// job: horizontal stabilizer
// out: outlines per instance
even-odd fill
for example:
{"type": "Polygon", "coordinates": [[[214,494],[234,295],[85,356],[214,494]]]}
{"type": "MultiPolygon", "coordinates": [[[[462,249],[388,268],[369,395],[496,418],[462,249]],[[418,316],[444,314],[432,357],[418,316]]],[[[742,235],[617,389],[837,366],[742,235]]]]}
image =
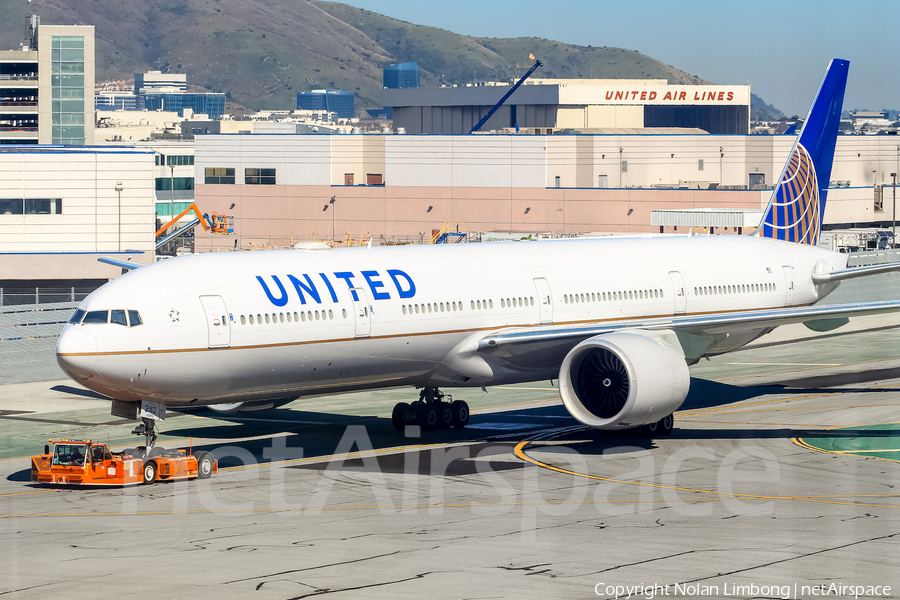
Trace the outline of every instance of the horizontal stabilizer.
{"type": "Polygon", "coordinates": [[[108,264],[119,267],[125,269],[131,270],[143,266],[143,265],[109,257],[101,257],[97,259],[100,262],[108,264]]]}
{"type": "Polygon", "coordinates": [[[811,280],[816,284],[822,284],[840,281],[855,278],[869,276],[889,272],[900,271],[900,263],[890,263],[892,264],[876,265],[850,268],[838,270],[827,273],[814,273],[811,280]]]}

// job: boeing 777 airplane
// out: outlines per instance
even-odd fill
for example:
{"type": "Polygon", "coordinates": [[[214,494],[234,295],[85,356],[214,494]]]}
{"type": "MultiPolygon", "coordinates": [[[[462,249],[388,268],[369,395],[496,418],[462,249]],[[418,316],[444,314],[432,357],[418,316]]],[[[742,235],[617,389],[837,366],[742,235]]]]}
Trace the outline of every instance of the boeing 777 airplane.
{"type": "Polygon", "coordinates": [[[853,316],[900,310],[900,302],[870,302],[825,306],[817,304],[845,279],[899,269],[900,265],[847,268],[847,256],[815,247],[821,228],[849,63],[835,58],[830,65],[758,230],[753,236],[654,235],[533,242],[200,254],[138,267],[98,289],[82,302],[58,339],[59,366],[76,382],[113,399],[113,414],[136,417],[140,408],[150,440],[154,413],[169,407],[208,406],[230,412],[280,404],[308,396],[399,386],[422,389],[416,401],[395,405],[392,420],[398,430],[411,423],[431,428],[466,425],[469,415],[465,402],[445,403],[440,388],[482,386],[559,379],[560,398],[574,419],[599,430],[643,429],[650,435],[671,433],[674,413],[688,395],[690,363],[739,348],[782,324],[803,323],[817,331],[834,330],[853,316]]]}

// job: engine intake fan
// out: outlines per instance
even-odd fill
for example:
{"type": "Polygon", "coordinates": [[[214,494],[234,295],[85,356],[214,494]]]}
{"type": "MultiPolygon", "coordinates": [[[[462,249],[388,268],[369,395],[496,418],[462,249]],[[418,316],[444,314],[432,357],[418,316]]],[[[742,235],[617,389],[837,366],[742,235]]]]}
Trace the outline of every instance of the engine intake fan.
{"type": "Polygon", "coordinates": [[[582,423],[600,429],[625,429],[657,421],[676,410],[685,399],[689,388],[689,372],[683,355],[680,350],[663,340],[638,333],[612,333],[594,337],[584,341],[571,350],[562,363],[560,371],[560,394],[564,404],[571,414],[582,423]]]}

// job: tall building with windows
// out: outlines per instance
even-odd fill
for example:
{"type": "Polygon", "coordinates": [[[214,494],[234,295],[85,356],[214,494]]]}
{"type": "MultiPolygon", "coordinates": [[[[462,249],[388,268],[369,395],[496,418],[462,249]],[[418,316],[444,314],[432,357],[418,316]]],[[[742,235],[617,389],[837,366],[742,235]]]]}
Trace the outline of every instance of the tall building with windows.
{"type": "Polygon", "coordinates": [[[160,110],[177,112],[179,116],[184,116],[184,109],[189,108],[196,114],[207,114],[212,121],[219,118],[224,114],[225,100],[225,93],[164,93],[138,94],[138,97],[143,99],[143,105],[146,110],[160,110]]]}
{"type": "Polygon", "coordinates": [[[93,26],[54,26],[40,25],[37,30],[39,105],[38,127],[39,143],[71,145],[94,145],[94,128],[95,34],[93,26]]]}
{"type": "Polygon", "coordinates": [[[94,144],[94,92],[95,64],[94,59],[95,35],[93,26],[62,26],[40,25],[38,18],[33,16],[29,30],[29,38],[19,51],[0,52],[0,144],[54,144],[84,146],[94,144]]]}
{"type": "Polygon", "coordinates": [[[327,111],[336,113],[339,118],[352,118],[354,115],[354,94],[350,92],[336,89],[320,89],[307,92],[297,92],[297,110],[306,110],[327,111]]]}
{"type": "Polygon", "coordinates": [[[383,87],[388,89],[415,88],[419,88],[419,72],[416,61],[406,63],[394,64],[383,68],[383,87]]]}

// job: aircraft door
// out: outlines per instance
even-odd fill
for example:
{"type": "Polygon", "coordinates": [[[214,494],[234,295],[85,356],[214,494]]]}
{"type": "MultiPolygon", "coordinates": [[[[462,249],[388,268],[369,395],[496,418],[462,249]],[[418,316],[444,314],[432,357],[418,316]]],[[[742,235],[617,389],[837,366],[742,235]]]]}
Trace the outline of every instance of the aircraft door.
{"type": "Polygon", "coordinates": [[[549,284],[545,278],[535,278],[534,282],[537,291],[540,319],[541,324],[551,324],[553,320],[552,307],[552,298],[549,284]]]}
{"type": "Polygon", "coordinates": [[[785,278],[786,287],[785,296],[785,306],[791,306],[793,301],[794,292],[794,288],[793,267],[788,265],[784,265],[783,270],[785,278]]]}
{"type": "Polygon", "coordinates": [[[677,271],[671,271],[669,274],[673,285],[674,295],[674,315],[683,315],[686,311],[686,293],[682,275],[677,271]]]}
{"type": "Polygon", "coordinates": [[[228,347],[230,344],[230,323],[227,310],[223,300],[221,296],[200,296],[200,300],[203,306],[206,315],[209,339],[208,344],[210,348],[221,347],[228,347]]]}
{"type": "Polygon", "coordinates": [[[351,293],[353,304],[355,319],[355,338],[365,338],[369,337],[371,329],[371,310],[366,293],[362,288],[352,288],[351,293]]]}

